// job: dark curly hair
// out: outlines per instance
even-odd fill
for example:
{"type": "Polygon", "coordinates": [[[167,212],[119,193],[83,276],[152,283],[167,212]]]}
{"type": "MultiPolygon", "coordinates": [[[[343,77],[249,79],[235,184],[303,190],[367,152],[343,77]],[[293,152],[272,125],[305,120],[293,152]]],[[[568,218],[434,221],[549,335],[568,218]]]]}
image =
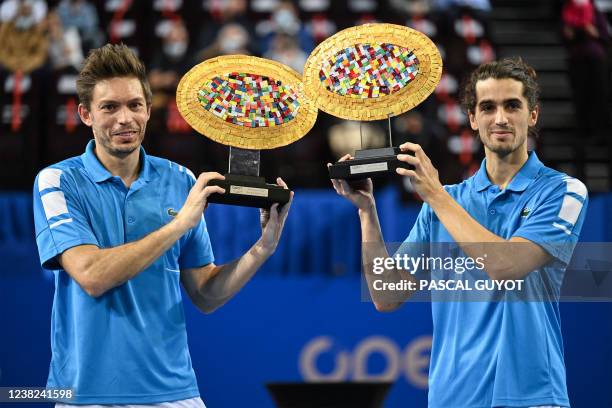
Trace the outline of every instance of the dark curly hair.
{"type": "Polygon", "coordinates": [[[465,112],[474,114],[477,100],[476,91],[476,85],[478,81],[491,78],[496,79],[513,79],[523,83],[523,95],[526,99],[530,110],[532,110],[539,105],[539,98],[540,90],[537,81],[537,75],[534,69],[519,57],[515,58],[506,58],[501,60],[483,64],[474,70],[464,85],[461,100],[462,107],[465,112]]]}

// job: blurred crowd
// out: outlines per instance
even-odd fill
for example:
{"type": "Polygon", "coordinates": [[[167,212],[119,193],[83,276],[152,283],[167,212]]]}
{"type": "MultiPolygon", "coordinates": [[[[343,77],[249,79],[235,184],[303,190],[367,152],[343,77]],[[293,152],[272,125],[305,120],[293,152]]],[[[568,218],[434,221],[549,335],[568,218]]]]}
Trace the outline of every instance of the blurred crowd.
{"type": "MultiPolygon", "coordinates": [[[[461,80],[472,68],[496,58],[496,50],[491,40],[489,17],[491,6],[488,0],[293,0],[155,0],[148,2],[129,0],[49,0],[2,0],[0,6],[0,165],[6,168],[0,172],[0,189],[29,188],[36,171],[46,165],[81,153],[91,133],[78,119],[75,80],[80,64],[90,49],[108,42],[122,42],[134,49],[147,66],[154,97],[151,116],[144,145],[148,152],[178,161],[196,172],[213,170],[226,172],[229,149],[196,134],[179,115],[174,98],[176,87],[182,75],[197,63],[217,55],[248,54],[277,60],[301,72],[309,53],[322,41],[343,28],[370,22],[384,22],[405,25],[425,33],[436,43],[444,59],[443,77],[434,94],[418,107],[391,120],[391,135],[394,146],[406,141],[420,142],[438,166],[443,183],[457,182],[475,171],[483,155],[480,143],[476,141],[458,102],[461,80]]],[[[383,146],[389,141],[388,121],[362,123],[341,120],[320,112],[315,128],[304,138],[286,147],[262,152],[262,173],[270,179],[281,174],[291,187],[325,187],[329,184],[325,163],[361,147],[383,146]]],[[[563,16],[572,15],[571,22],[565,32],[569,40],[584,36],[587,15],[579,17],[564,10],[563,16]]],[[[406,197],[412,197],[410,185],[401,185],[406,197]]],[[[577,71],[592,68],[586,63],[573,65],[577,71]]]]}
{"type": "Polygon", "coordinates": [[[572,88],[574,106],[577,117],[581,118],[578,131],[582,140],[589,139],[602,143],[610,133],[610,108],[608,103],[610,88],[610,74],[608,62],[608,46],[610,39],[609,24],[604,15],[591,0],[573,0],[563,3],[561,19],[563,26],[563,37],[568,50],[568,62],[570,83],[572,88]]]}

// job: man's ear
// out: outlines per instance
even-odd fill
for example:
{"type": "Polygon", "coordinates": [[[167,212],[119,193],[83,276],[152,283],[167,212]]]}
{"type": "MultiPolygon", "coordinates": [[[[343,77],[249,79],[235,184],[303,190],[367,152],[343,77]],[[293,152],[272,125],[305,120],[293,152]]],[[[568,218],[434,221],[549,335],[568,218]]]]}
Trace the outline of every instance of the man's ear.
{"type": "Polygon", "coordinates": [[[83,104],[79,104],[78,107],[78,112],[80,117],[82,121],[86,126],[91,127],[92,123],[91,113],[83,104]]]}
{"type": "Polygon", "coordinates": [[[478,125],[475,119],[475,114],[471,112],[468,112],[468,116],[471,128],[475,131],[478,131],[478,125]]]}
{"type": "Polygon", "coordinates": [[[539,111],[540,109],[538,105],[537,104],[531,112],[530,111],[529,126],[532,127],[536,125],[539,114],[539,111]]]}

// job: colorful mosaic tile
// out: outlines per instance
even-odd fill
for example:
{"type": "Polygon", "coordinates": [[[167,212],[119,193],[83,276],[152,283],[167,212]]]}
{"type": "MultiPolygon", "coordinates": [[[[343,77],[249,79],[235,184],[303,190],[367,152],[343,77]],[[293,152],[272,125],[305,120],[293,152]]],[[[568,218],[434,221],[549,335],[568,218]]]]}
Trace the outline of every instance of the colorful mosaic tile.
{"type": "Polygon", "coordinates": [[[356,98],[375,98],[393,93],[403,88],[417,76],[419,71],[419,61],[414,53],[406,48],[386,43],[380,44],[358,44],[341,50],[325,63],[319,73],[319,78],[328,91],[344,96],[348,96],[356,98]]]}
{"type": "Polygon", "coordinates": [[[216,76],[206,82],[198,92],[198,100],[205,109],[226,122],[250,128],[279,126],[290,121],[296,117],[300,105],[296,93],[289,87],[276,80],[266,76],[233,72],[225,76],[216,76]]]}

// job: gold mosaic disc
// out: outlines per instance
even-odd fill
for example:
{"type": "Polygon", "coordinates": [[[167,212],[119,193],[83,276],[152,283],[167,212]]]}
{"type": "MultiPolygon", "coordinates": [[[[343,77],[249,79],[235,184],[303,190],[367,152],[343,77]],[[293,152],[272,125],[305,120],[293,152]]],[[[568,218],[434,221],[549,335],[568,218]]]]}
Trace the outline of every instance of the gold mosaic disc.
{"type": "Polygon", "coordinates": [[[442,60],[436,45],[424,34],[408,27],[391,24],[366,24],[340,31],[317,46],[306,61],[304,72],[304,81],[307,97],[314,102],[319,109],[342,119],[372,121],[398,115],[413,108],[422,102],[432,93],[439,82],[442,72],[442,60]]]}
{"type": "Polygon", "coordinates": [[[195,66],[183,76],[177,87],[176,100],[180,114],[196,131],[219,143],[240,148],[257,150],[274,148],[287,145],[305,136],[315,123],[318,111],[315,105],[304,95],[304,86],[301,76],[290,68],[280,63],[266,59],[250,56],[230,55],[209,59],[195,66]]]}

